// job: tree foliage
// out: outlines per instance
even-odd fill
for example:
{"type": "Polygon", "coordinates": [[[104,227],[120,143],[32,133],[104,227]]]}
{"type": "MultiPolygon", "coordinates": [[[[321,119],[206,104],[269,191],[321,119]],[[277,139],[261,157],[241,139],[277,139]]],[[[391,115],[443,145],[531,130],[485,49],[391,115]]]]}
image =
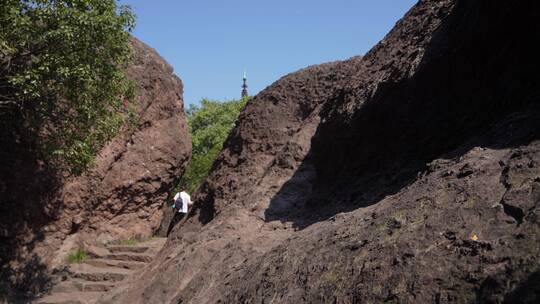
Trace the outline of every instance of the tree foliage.
{"type": "Polygon", "coordinates": [[[126,76],[124,70],[131,57],[130,38],[129,33],[133,28],[135,18],[129,7],[117,5],[116,0],[3,0],[0,9],[0,117],[4,124],[2,128],[23,128],[35,135],[44,158],[60,165],[64,165],[73,172],[81,172],[90,164],[97,150],[119,130],[128,114],[122,101],[133,95],[133,86],[126,76]]]}
{"type": "Polygon", "coordinates": [[[180,187],[192,193],[196,189],[208,174],[215,160],[222,148],[223,144],[231,130],[240,112],[245,105],[248,99],[246,98],[239,100],[233,100],[222,102],[205,99],[201,101],[199,106],[191,105],[187,111],[188,123],[192,138],[192,159],[185,173],[180,182],[180,187]]]}

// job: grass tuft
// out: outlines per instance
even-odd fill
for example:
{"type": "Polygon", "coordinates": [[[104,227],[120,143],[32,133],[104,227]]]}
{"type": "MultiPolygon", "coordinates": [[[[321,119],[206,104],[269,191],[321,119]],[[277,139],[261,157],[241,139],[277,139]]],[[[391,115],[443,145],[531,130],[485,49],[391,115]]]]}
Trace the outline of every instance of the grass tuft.
{"type": "Polygon", "coordinates": [[[69,264],[77,263],[81,263],[88,259],[89,257],[88,253],[83,249],[79,248],[77,248],[77,249],[69,254],[67,258],[69,264]]]}

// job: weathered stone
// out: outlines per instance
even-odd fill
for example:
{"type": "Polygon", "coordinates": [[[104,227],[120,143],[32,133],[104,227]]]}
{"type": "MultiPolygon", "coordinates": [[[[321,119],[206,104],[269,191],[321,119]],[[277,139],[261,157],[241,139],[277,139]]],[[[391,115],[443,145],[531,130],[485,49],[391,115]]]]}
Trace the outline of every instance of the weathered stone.
{"type": "Polygon", "coordinates": [[[101,258],[106,256],[111,253],[106,248],[97,246],[89,245],[85,247],[85,249],[89,256],[95,258],[101,258]]]}
{"type": "MultiPolygon", "coordinates": [[[[188,131],[182,100],[182,84],[169,65],[151,48],[133,37],[134,62],[128,69],[128,74],[137,86],[137,97],[129,102],[138,116],[134,125],[126,125],[121,132],[101,149],[96,158],[94,167],[81,176],[52,178],[39,171],[31,160],[23,159],[32,155],[9,155],[11,161],[4,159],[0,174],[1,179],[8,182],[6,187],[2,186],[0,209],[0,231],[7,231],[8,240],[2,240],[0,253],[4,274],[17,273],[28,261],[21,258],[26,255],[33,258],[34,267],[39,268],[45,283],[47,275],[47,267],[55,267],[65,262],[66,255],[75,247],[81,247],[122,239],[150,237],[158,229],[162,216],[162,206],[174,183],[183,173],[191,152],[191,141],[188,131]],[[18,261],[8,265],[7,261],[18,261]]],[[[27,284],[34,281],[21,279],[27,284]]],[[[35,278],[40,276],[29,272],[35,278]]]]}
{"type": "Polygon", "coordinates": [[[164,249],[143,274],[127,283],[125,290],[111,294],[109,303],[389,303],[503,303],[538,302],[539,253],[538,196],[536,177],[540,176],[540,113],[537,94],[540,83],[538,75],[540,27],[538,1],[496,1],[428,0],[419,2],[378,45],[361,58],[315,66],[287,75],[249,101],[204,184],[193,197],[196,206],[189,218],[175,226],[164,249]],[[296,143],[298,153],[291,157],[289,142],[296,143]],[[513,208],[493,208],[501,202],[513,208]]]}

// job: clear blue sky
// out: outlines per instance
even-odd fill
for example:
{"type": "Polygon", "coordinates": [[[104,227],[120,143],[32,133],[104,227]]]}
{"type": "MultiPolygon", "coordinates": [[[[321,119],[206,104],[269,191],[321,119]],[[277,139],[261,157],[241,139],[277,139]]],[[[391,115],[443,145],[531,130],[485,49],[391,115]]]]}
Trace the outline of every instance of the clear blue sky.
{"type": "Polygon", "coordinates": [[[176,74],[180,76],[184,84],[184,100],[186,104],[196,103],[203,97],[221,100],[240,97],[243,69],[247,70],[250,95],[254,95],[284,75],[310,65],[344,59],[363,54],[381,39],[417,0],[276,0],[270,1],[250,0],[121,0],[121,3],[131,5],[137,16],[137,24],[134,35],[154,48],[173,66],[176,74]]]}

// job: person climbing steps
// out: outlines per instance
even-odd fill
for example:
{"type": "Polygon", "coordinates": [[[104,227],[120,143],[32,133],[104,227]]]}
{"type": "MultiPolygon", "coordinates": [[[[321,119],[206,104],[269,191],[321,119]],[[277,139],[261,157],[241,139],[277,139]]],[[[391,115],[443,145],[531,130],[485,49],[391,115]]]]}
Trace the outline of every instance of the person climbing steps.
{"type": "Polygon", "coordinates": [[[178,209],[179,214],[180,213],[188,213],[189,208],[193,205],[189,194],[182,190],[181,192],[177,193],[176,194],[173,199],[174,200],[172,208],[174,209],[178,209]]]}
{"type": "Polygon", "coordinates": [[[189,194],[183,190],[180,192],[176,193],[173,199],[173,203],[172,208],[178,210],[178,214],[179,213],[183,214],[181,216],[177,216],[176,212],[175,212],[167,230],[167,237],[175,225],[179,223],[182,219],[186,218],[193,204],[189,194]]]}

